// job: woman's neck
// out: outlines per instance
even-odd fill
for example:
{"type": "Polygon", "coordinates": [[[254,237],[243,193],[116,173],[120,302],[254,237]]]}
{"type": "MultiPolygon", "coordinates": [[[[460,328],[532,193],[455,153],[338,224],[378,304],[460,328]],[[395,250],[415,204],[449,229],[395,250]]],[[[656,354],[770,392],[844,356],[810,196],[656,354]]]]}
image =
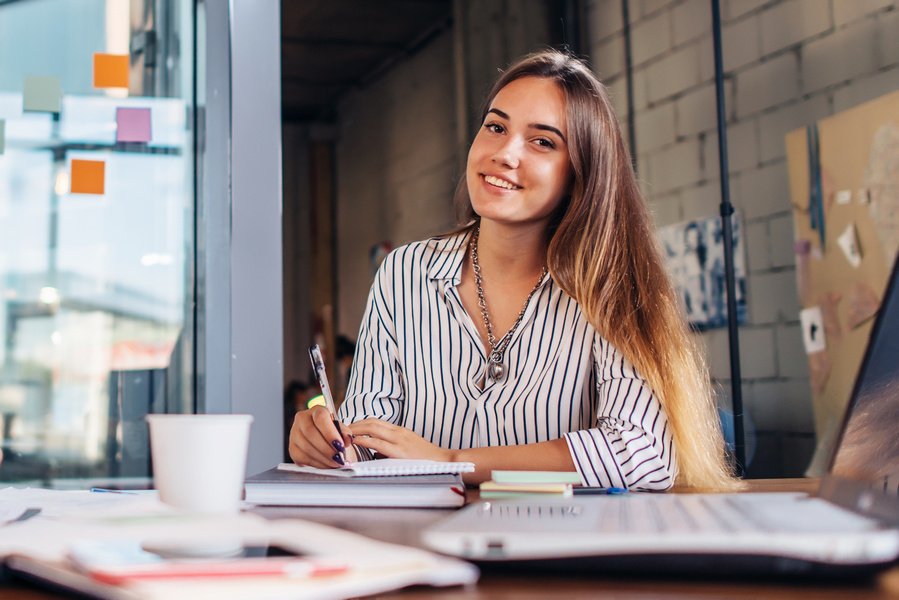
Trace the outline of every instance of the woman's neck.
{"type": "Polygon", "coordinates": [[[532,226],[518,226],[510,227],[490,221],[481,221],[478,245],[478,256],[480,265],[489,273],[492,281],[508,281],[523,278],[536,278],[545,266],[547,243],[544,223],[536,224],[532,226]]]}

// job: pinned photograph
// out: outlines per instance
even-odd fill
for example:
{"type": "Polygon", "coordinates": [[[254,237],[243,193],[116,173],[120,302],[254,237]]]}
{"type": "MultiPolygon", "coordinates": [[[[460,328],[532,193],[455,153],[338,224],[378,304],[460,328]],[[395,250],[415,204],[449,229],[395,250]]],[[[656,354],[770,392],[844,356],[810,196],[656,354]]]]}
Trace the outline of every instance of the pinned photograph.
{"type": "Polygon", "coordinates": [[[850,223],[838,238],[837,242],[843,253],[850,264],[856,269],[860,266],[862,258],[855,229],[854,224],[850,223]]]}
{"type": "Polygon", "coordinates": [[[812,354],[824,351],[826,347],[823,313],[819,306],[803,309],[800,313],[800,317],[802,329],[804,347],[807,354],[812,354]]]}

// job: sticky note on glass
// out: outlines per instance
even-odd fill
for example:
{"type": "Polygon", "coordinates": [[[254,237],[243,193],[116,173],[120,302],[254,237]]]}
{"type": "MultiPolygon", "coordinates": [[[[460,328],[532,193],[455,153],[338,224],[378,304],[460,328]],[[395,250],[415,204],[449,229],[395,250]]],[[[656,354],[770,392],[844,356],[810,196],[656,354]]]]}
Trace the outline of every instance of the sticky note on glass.
{"type": "Polygon", "coordinates": [[[93,84],[95,88],[129,88],[129,56],[113,54],[95,53],[93,57],[93,84]]]}
{"type": "Polygon", "coordinates": [[[116,112],[117,131],[116,136],[117,142],[140,142],[147,143],[151,141],[151,108],[131,108],[117,107],[116,112]]]}
{"type": "Polygon", "coordinates": [[[25,78],[23,92],[23,110],[29,112],[38,112],[59,113],[61,109],[62,93],[60,82],[58,78],[50,76],[29,76],[25,78]]]}
{"type": "Polygon", "coordinates": [[[857,268],[860,266],[862,258],[855,229],[854,224],[850,223],[838,238],[837,242],[848,261],[853,267],[857,268]]]}
{"type": "Polygon", "coordinates": [[[97,194],[102,195],[105,191],[105,162],[103,161],[72,159],[71,163],[70,184],[70,192],[78,194],[97,194]]]}
{"type": "Polygon", "coordinates": [[[804,309],[800,312],[800,317],[804,347],[807,354],[813,354],[825,350],[826,346],[823,322],[823,315],[820,307],[817,306],[804,309]]]}
{"type": "Polygon", "coordinates": [[[5,120],[0,119],[0,155],[4,154],[5,146],[5,120]]]}

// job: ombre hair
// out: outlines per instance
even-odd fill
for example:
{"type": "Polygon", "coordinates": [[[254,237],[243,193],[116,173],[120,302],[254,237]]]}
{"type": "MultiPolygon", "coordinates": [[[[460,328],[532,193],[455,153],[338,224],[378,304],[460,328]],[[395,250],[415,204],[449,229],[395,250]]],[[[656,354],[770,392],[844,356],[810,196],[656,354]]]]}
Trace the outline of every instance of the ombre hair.
{"type": "MultiPolygon", "coordinates": [[[[713,490],[737,487],[725,457],[725,447],[705,364],[688,328],[657,247],[652,220],[643,199],[606,89],[583,61],[562,51],[546,50],[525,56],[503,72],[484,102],[482,122],[496,95],[509,83],[527,76],[552,79],[565,96],[568,137],[567,144],[573,176],[572,188],[551,219],[548,231],[547,265],[555,283],[576,300],[590,324],[625,356],[650,386],[665,410],[676,447],[676,485],[713,490]]],[[[477,223],[464,174],[454,195],[460,232],[471,228],[477,223]]]]}

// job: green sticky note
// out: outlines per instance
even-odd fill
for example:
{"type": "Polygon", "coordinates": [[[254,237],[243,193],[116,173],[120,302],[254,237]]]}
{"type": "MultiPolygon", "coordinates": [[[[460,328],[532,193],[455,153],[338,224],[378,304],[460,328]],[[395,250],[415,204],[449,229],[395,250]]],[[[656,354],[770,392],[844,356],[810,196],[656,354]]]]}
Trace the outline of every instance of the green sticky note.
{"type": "Polygon", "coordinates": [[[61,109],[62,93],[60,81],[57,77],[47,76],[29,76],[25,78],[23,93],[23,111],[38,112],[59,113],[61,109]]]}
{"type": "Polygon", "coordinates": [[[576,472],[531,471],[500,471],[494,470],[492,473],[493,482],[505,484],[526,483],[549,483],[572,484],[580,484],[581,480],[580,475],[576,472]]]}
{"type": "Polygon", "coordinates": [[[0,155],[4,154],[5,146],[5,120],[0,119],[0,155]]]}

